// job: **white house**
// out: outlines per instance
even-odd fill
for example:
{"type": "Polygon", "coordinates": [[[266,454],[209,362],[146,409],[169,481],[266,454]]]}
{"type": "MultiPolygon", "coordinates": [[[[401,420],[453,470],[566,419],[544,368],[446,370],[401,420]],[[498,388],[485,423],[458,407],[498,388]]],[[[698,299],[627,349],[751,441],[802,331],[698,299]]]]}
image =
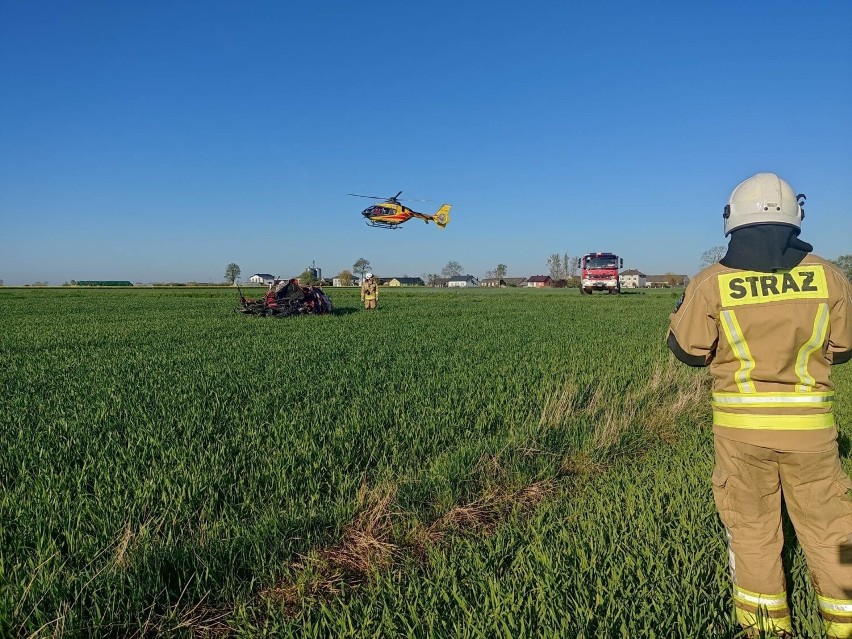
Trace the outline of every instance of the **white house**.
{"type": "Polygon", "coordinates": [[[251,276],[248,281],[252,283],[257,284],[269,286],[274,282],[275,278],[273,275],[265,273],[256,273],[251,276]]]}
{"type": "Polygon", "coordinates": [[[477,280],[474,276],[470,275],[466,275],[462,276],[457,276],[449,278],[447,285],[449,287],[474,287],[479,285],[477,280]]]}
{"type": "Polygon", "coordinates": [[[636,269],[628,269],[619,274],[619,279],[621,288],[642,288],[646,287],[646,275],[636,269]]]}
{"type": "MultiPolygon", "coordinates": [[[[342,279],[338,277],[334,277],[332,280],[332,287],[340,287],[345,286],[342,279]]],[[[351,280],[350,286],[359,286],[359,281],[357,277],[353,276],[351,280]]]]}

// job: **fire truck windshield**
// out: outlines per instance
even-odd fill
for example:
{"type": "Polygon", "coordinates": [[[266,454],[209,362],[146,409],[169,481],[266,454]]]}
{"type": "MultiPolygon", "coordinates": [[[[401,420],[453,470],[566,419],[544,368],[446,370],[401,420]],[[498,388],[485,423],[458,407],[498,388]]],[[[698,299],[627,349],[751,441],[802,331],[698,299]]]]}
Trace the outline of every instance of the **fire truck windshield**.
{"type": "Polygon", "coordinates": [[[591,257],[586,259],[585,268],[590,269],[613,269],[617,268],[617,262],[616,258],[600,257],[591,257]]]}

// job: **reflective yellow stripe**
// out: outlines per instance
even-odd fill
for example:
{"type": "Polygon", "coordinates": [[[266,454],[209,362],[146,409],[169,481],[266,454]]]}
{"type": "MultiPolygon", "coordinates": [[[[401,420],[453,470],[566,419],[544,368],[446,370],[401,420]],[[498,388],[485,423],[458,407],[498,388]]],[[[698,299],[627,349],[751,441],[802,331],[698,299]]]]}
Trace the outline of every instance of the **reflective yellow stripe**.
{"type": "Polygon", "coordinates": [[[773,273],[763,273],[751,271],[743,271],[718,275],[718,281],[722,305],[726,308],[739,305],[750,305],[804,299],[828,299],[829,296],[825,273],[821,265],[800,265],[792,270],[773,273]]]}
{"type": "Polygon", "coordinates": [[[737,414],[714,410],[713,415],[713,425],[726,427],[758,430],[762,429],[771,430],[811,430],[834,427],[834,417],[832,413],[792,415],[742,414],[737,414]]]}
{"type": "Polygon", "coordinates": [[[821,596],[818,595],[818,603],[820,610],[830,613],[837,616],[852,616],[852,600],[847,600],[833,599],[821,596]]]}
{"type": "Polygon", "coordinates": [[[787,607],[786,593],[771,594],[758,593],[746,590],[734,584],[734,600],[756,607],[764,607],[768,610],[779,610],[787,607]]]}
{"type": "Polygon", "coordinates": [[[735,604],[737,620],[746,629],[760,629],[777,633],[781,631],[792,632],[792,624],[786,597],[786,593],[767,594],[750,591],[742,588],[734,584],[734,591],[733,596],[735,604]],[[756,612],[745,610],[736,604],[745,605],[756,608],[756,612]],[[770,616],[771,611],[775,613],[781,612],[786,614],[770,616]]]}
{"type": "Polygon", "coordinates": [[[741,392],[746,393],[754,392],[754,388],[750,378],[750,374],[755,365],[754,359],[751,354],[742,331],[738,323],[735,313],[731,310],[725,310],[721,312],[722,325],[728,341],[735,355],[740,362],[740,367],[735,376],[735,380],[741,392]]]}
{"type": "Polygon", "coordinates": [[[797,388],[800,392],[807,392],[812,389],[815,384],[815,379],[808,373],[808,363],[811,355],[819,349],[825,341],[828,324],[829,313],[827,303],[821,303],[818,308],[814,322],[813,331],[811,337],[800,349],[798,355],[795,368],[796,373],[801,383],[797,388]]]}
{"type": "Polygon", "coordinates": [[[852,639],[852,623],[840,622],[824,620],[823,625],[827,636],[831,639],[852,639]]]}
{"type": "Polygon", "coordinates": [[[788,407],[797,407],[801,406],[812,407],[825,407],[831,405],[834,393],[830,392],[798,393],[774,393],[768,392],[748,393],[714,392],[712,396],[714,407],[733,406],[788,407]]]}

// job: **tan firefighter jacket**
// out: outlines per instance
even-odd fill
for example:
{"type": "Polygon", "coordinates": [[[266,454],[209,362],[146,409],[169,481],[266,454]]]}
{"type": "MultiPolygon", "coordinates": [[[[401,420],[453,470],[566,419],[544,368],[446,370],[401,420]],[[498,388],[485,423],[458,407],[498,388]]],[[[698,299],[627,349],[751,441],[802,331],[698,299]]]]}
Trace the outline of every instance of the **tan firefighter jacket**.
{"type": "Polygon", "coordinates": [[[810,253],[792,270],[764,273],[732,269],[717,263],[703,270],[691,281],[670,320],[670,333],[688,356],[703,357],[713,376],[712,398],[714,433],[725,438],[779,450],[798,451],[824,451],[837,438],[832,408],[834,388],[829,375],[834,356],[838,353],[838,362],[847,360],[852,347],[852,287],[842,272],[829,262],[810,253]]]}
{"type": "Polygon", "coordinates": [[[378,296],[378,284],[374,277],[374,279],[367,281],[363,281],[361,284],[361,296],[362,300],[377,300],[378,296]]]}

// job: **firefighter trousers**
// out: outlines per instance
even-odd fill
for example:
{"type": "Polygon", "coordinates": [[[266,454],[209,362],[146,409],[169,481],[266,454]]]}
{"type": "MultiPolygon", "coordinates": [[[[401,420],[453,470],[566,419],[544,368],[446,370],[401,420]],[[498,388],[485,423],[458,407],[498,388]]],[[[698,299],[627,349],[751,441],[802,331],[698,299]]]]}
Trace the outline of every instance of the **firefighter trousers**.
{"type": "Polygon", "coordinates": [[[784,452],[734,441],[715,436],[716,464],[713,475],[713,489],[715,502],[728,536],[729,558],[737,620],[746,628],[770,630],[782,635],[792,629],[781,556],[783,541],[781,510],[782,495],[799,543],[805,555],[827,635],[832,638],[852,639],[852,501],[848,496],[852,483],[841,467],[836,443],[830,449],[819,452],[784,452]]]}

